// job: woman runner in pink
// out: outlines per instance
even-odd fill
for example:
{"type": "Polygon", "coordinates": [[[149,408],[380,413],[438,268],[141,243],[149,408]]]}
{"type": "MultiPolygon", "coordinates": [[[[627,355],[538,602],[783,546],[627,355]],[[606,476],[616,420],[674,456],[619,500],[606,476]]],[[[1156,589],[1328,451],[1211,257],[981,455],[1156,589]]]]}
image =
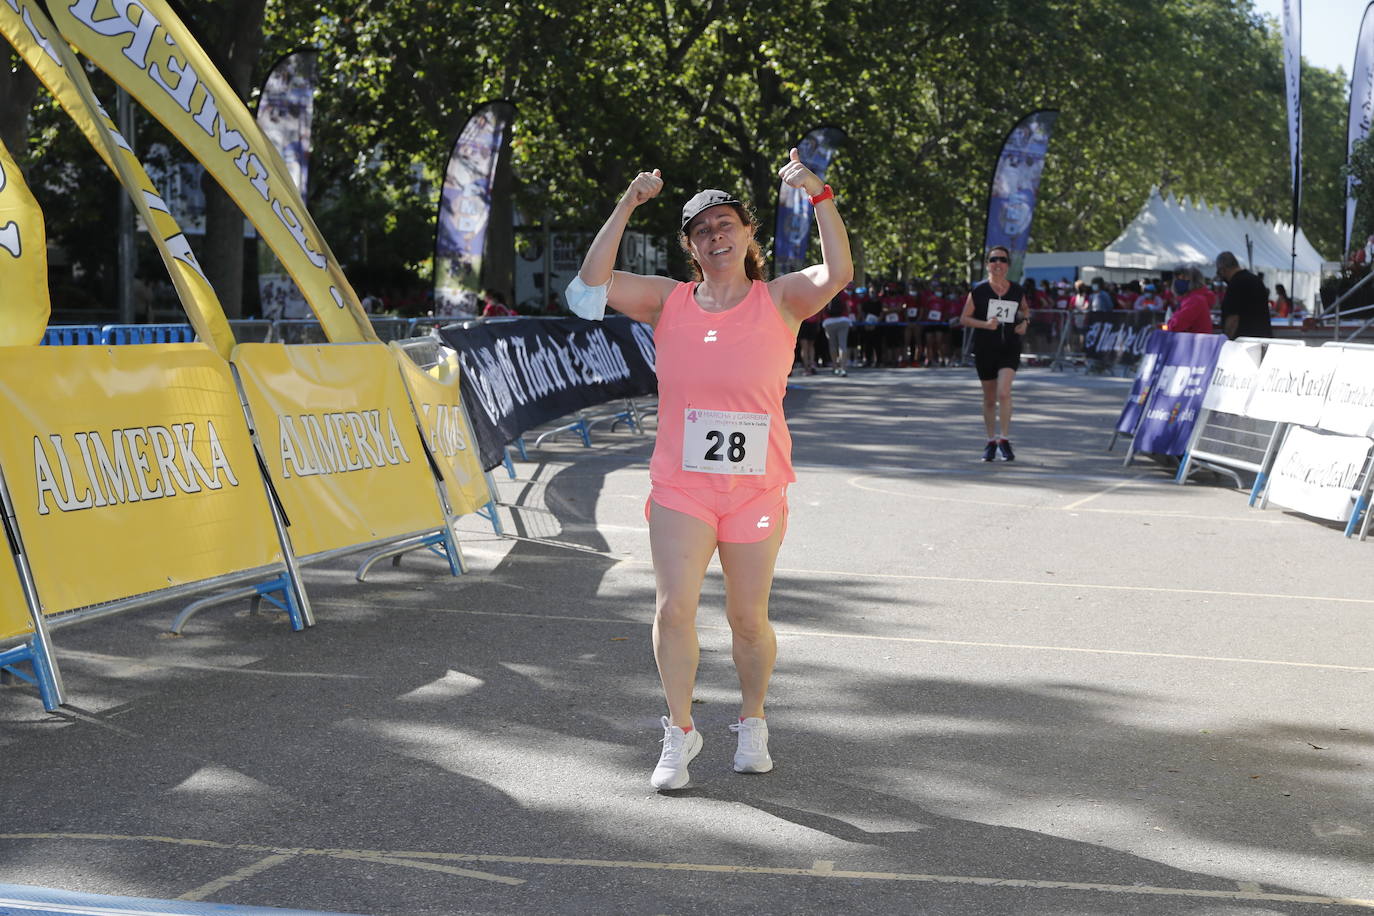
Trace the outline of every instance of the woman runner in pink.
{"type": "Polygon", "coordinates": [[[688,766],[704,743],[693,722],[691,704],[699,656],[695,619],[702,585],[710,557],[718,551],[726,585],[726,611],[742,696],[733,769],[748,774],[772,770],[764,705],[777,649],[767,610],[775,563],[787,523],[786,487],[795,479],[782,403],[799,326],[845,287],[854,273],[847,236],[831,189],[803,164],[795,148],[778,176],[811,196],[819,230],[823,262],[766,282],[754,217],[736,197],[719,190],[702,190],[683,206],[680,243],[692,261],[695,278],[691,283],[612,270],[621,240],[633,210],[661,192],[664,182],[658,170],[637,174],[593,242],[568,293],[569,306],[583,317],[598,318],[607,306],[655,328],[656,370],[659,382],[658,435],[650,466],[651,490],[646,506],[657,593],[652,644],[667,703],[662,752],[650,782],[658,790],[680,789],[689,783],[688,766]]]}

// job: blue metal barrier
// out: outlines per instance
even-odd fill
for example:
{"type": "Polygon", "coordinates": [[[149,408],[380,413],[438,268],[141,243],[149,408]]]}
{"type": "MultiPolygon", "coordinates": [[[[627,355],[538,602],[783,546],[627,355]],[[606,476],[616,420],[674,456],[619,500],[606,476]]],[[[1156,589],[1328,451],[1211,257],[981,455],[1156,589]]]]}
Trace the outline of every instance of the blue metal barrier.
{"type": "Polygon", "coordinates": [[[102,328],[98,325],[57,325],[48,327],[40,345],[92,345],[100,343],[102,328]]]}
{"type": "MultiPolygon", "coordinates": [[[[192,342],[198,338],[190,324],[110,324],[106,325],[53,325],[46,330],[41,345],[105,345],[192,342]]],[[[238,342],[326,343],[327,336],[317,320],[312,319],[236,319],[228,322],[238,342]]],[[[396,318],[381,316],[372,319],[373,328],[381,340],[402,340],[427,334],[431,329],[450,322],[448,318],[396,318]]]]}
{"type": "Polygon", "coordinates": [[[179,342],[192,342],[197,339],[194,329],[188,324],[113,324],[102,327],[100,343],[109,345],[170,343],[179,342]]]}

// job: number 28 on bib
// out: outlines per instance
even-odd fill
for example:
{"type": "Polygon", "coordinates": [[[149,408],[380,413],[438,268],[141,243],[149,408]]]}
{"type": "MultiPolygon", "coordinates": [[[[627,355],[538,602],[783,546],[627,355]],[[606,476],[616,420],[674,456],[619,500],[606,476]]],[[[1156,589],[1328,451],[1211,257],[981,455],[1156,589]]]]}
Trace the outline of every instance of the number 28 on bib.
{"type": "Polygon", "coordinates": [[[710,410],[687,408],[684,412],[684,423],[682,469],[688,471],[722,474],[761,475],[765,473],[770,419],[769,414],[710,410]]]}

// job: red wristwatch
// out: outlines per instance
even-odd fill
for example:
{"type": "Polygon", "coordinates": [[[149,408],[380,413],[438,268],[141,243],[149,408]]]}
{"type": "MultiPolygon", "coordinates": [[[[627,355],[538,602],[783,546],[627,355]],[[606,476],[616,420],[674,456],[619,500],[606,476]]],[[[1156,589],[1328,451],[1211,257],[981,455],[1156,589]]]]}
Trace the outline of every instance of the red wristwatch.
{"type": "Polygon", "coordinates": [[[813,207],[818,204],[828,199],[834,199],[834,194],[830,185],[826,184],[821,193],[809,198],[813,207]]]}

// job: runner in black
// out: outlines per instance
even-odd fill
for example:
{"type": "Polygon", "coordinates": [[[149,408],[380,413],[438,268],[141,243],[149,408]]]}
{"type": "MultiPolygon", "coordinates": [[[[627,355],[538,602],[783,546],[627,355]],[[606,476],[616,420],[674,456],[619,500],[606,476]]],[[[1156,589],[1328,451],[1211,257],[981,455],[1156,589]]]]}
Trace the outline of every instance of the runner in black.
{"type": "Polygon", "coordinates": [[[1021,286],[1007,279],[1010,259],[1007,248],[996,246],[989,250],[987,260],[988,279],[975,286],[966,299],[961,317],[961,326],[973,329],[973,348],[976,370],[983,389],[983,416],[988,440],[982,455],[984,461],[994,461],[999,451],[1004,460],[1011,461],[1015,458],[1009,438],[1012,409],[1012,382],[1019,366],[1022,341],[1028,326],[1030,309],[1021,286]],[[1000,407],[1000,439],[997,434],[1000,407]]]}

